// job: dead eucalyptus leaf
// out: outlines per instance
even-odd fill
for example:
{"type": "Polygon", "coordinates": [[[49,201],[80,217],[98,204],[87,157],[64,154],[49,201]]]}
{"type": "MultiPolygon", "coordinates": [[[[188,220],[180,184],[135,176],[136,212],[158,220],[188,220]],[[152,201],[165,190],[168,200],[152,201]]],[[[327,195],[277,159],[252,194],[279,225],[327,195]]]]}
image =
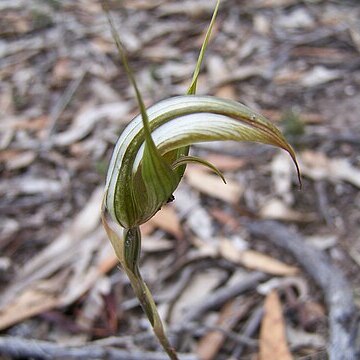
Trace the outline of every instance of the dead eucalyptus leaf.
{"type": "Polygon", "coordinates": [[[293,275],[298,272],[298,268],[286,264],[267,255],[258,252],[253,250],[240,250],[235,246],[233,242],[228,239],[223,238],[221,241],[219,249],[220,255],[228,260],[237,264],[242,265],[250,269],[254,269],[275,275],[293,275]]]}
{"type": "Polygon", "coordinates": [[[186,179],[189,184],[196,189],[201,192],[205,194],[229,203],[233,205],[238,203],[242,195],[243,191],[239,183],[227,179],[227,183],[225,184],[222,183],[217,176],[211,175],[203,171],[198,169],[189,168],[186,173],[186,179]]]}
{"type": "Polygon", "coordinates": [[[300,160],[303,174],[314,180],[346,181],[359,188],[360,188],[360,169],[354,166],[353,167],[347,158],[328,158],[325,154],[308,150],[301,153],[300,160]]]}
{"type": "Polygon", "coordinates": [[[277,292],[274,290],[268,294],[265,300],[264,307],[264,314],[261,326],[260,335],[260,345],[259,360],[292,360],[293,358],[288,348],[285,332],[285,326],[280,300],[277,292]]]}

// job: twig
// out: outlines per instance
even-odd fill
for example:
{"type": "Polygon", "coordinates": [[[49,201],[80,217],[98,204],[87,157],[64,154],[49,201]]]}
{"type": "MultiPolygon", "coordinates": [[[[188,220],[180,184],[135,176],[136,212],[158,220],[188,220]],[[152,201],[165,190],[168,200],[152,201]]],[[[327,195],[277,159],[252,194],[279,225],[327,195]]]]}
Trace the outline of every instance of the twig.
{"type": "Polygon", "coordinates": [[[315,189],[317,194],[319,210],[321,214],[327,225],[329,225],[332,223],[332,219],[331,215],[328,210],[329,208],[329,204],[327,195],[326,190],[326,184],[324,180],[323,181],[319,181],[315,182],[315,189]]]}
{"type": "Polygon", "coordinates": [[[267,278],[267,274],[255,272],[248,275],[246,279],[232,286],[223,287],[209,295],[208,298],[203,301],[198,305],[193,307],[184,317],[183,321],[185,324],[189,322],[194,321],[198,319],[208,311],[218,308],[226,302],[235,297],[247,291],[254,289],[259,283],[267,278]]]}
{"type": "MultiPolygon", "coordinates": [[[[262,307],[258,307],[252,314],[246,324],[244,330],[242,334],[245,338],[251,339],[251,338],[257,330],[258,329],[263,316],[263,309],[262,307]]],[[[244,342],[238,345],[235,349],[232,354],[232,357],[228,360],[233,359],[240,359],[241,356],[245,348],[245,345],[250,345],[244,342]]]]}
{"type": "Polygon", "coordinates": [[[239,334],[233,331],[224,329],[218,326],[215,326],[205,325],[196,330],[208,330],[220,332],[226,336],[226,337],[234,342],[238,343],[240,345],[245,345],[249,347],[256,348],[258,347],[258,341],[250,337],[246,334],[239,334]]]}
{"type": "Polygon", "coordinates": [[[256,221],[247,223],[247,228],[252,235],[263,237],[269,240],[277,246],[291,253],[304,268],[322,290],[328,307],[329,314],[330,342],[328,351],[330,360],[354,360],[359,358],[360,352],[357,344],[359,328],[359,313],[355,306],[351,287],[340,270],[333,265],[328,257],[322,252],[305,243],[299,234],[276,222],[270,221],[256,221]]]}
{"type": "MultiPolygon", "coordinates": [[[[109,348],[93,345],[87,345],[79,347],[73,347],[57,344],[51,342],[35,340],[31,340],[14,337],[0,337],[0,355],[4,355],[9,356],[13,359],[21,358],[44,359],[85,359],[130,360],[169,360],[166,354],[159,352],[146,352],[121,350],[113,348],[109,348]]],[[[179,356],[179,359],[184,360],[196,360],[196,356],[184,354],[179,356]]]]}
{"type": "Polygon", "coordinates": [[[258,340],[251,338],[243,334],[239,334],[231,330],[224,329],[220,326],[213,325],[200,325],[196,322],[192,322],[185,325],[183,329],[190,333],[194,334],[194,337],[202,336],[205,333],[212,331],[222,333],[227,338],[237,344],[243,344],[249,347],[258,348],[259,344],[258,345],[258,340]]]}
{"type": "Polygon", "coordinates": [[[203,315],[210,310],[218,308],[225,303],[231,299],[247,291],[254,289],[259,283],[267,278],[267,274],[255,272],[248,275],[246,279],[232,286],[224,287],[220,289],[209,295],[207,299],[203,301],[198,305],[193,307],[184,317],[181,324],[174,326],[171,330],[172,334],[171,338],[173,343],[177,345],[182,335],[187,328],[189,324],[199,319],[203,315]]]}
{"type": "Polygon", "coordinates": [[[78,77],[71,82],[65,90],[65,91],[55,106],[52,112],[51,113],[51,118],[49,126],[47,130],[49,136],[52,134],[55,128],[57,122],[60,116],[67,106],[71,100],[76,91],[79,87],[81,83],[84,78],[87,71],[87,69],[83,69],[78,77]]]}

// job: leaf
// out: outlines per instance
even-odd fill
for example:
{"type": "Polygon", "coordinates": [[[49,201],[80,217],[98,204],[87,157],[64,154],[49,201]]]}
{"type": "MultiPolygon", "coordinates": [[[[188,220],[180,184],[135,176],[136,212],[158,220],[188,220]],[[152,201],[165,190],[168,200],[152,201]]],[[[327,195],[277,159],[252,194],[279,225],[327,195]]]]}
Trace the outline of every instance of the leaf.
{"type": "Polygon", "coordinates": [[[265,300],[264,307],[264,314],[261,326],[260,335],[260,347],[259,360],[289,360],[293,359],[288,347],[285,334],[285,326],[280,301],[277,292],[274,290],[268,294],[265,300]]]}
{"type": "Polygon", "coordinates": [[[147,236],[143,238],[142,245],[142,250],[146,253],[159,252],[174,249],[175,245],[174,241],[164,238],[160,238],[157,236],[147,236]]]}
{"type": "Polygon", "coordinates": [[[200,192],[234,205],[238,203],[243,193],[243,190],[239,184],[239,183],[229,180],[224,184],[215,176],[207,173],[199,169],[189,168],[185,175],[188,183],[200,192]]]}
{"type": "Polygon", "coordinates": [[[225,331],[231,331],[238,323],[242,317],[247,315],[252,304],[251,300],[246,301],[242,298],[235,298],[224,305],[221,309],[216,325],[218,327],[223,331],[215,330],[211,331],[201,338],[198,344],[197,350],[197,354],[201,360],[211,360],[215,359],[221,348],[226,339],[225,331]]]}
{"type": "Polygon", "coordinates": [[[178,216],[172,206],[165,206],[152,218],[150,219],[148,223],[152,224],[177,238],[178,239],[183,239],[183,233],[178,216]]]}
{"type": "MultiPolygon", "coordinates": [[[[200,51],[196,65],[194,71],[192,81],[187,92],[187,95],[195,95],[196,91],[197,83],[201,67],[206,50],[211,34],[212,30],[217,14],[220,2],[220,0],[217,0],[217,2],[208,28],[200,51]]],[[[177,149],[175,153],[176,153],[176,158],[179,158],[183,156],[187,156],[189,152],[189,145],[183,146],[177,149]]],[[[184,166],[177,170],[177,174],[180,179],[183,175],[186,167],[184,166]]]]}
{"type": "Polygon", "coordinates": [[[315,66],[312,70],[305,74],[306,75],[302,78],[300,83],[305,87],[314,87],[343,77],[343,72],[338,70],[331,70],[323,66],[315,66]]]}
{"type": "Polygon", "coordinates": [[[123,119],[129,110],[129,105],[123,102],[117,102],[104,105],[89,106],[89,105],[84,106],[76,116],[70,127],[65,131],[57,134],[52,137],[52,140],[55,145],[60,147],[67,146],[82,139],[90,133],[100,119],[106,117],[112,119],[123,119]]]}
{"type": "Polygon", "coordinates": [[[232,156],[220,154],[213,154],[206,156],[206,160],[210,162],[215,166],[221,171],[235,171],[240,169],[243,168],[247,161],[243,158],[240,158],[232,156]]]}
{"type": "Polygon", "coordinates": [[[348,159],[344,158],[328,158],[322,153],[308,150],[301,153],[300,159],[304,174],[314,180],[347,181],[360,189],[360,169],[351,165],[348,159]]]}
{"type": "Polygon", "coordinates": [[[140,110],[140,114],[145,141],[145,147],[143,153],[143,158],[141,164],[141,175],[147,192],[139,192],[134,189],[134,180],[129,172],[126,182],[128,188],[124,191],[126,195],[125,201],[121,207],[122,212],[117,211],[119,207],[109,207],[110,211],[123,226],[127,228],[131,228],[139,225],[137,219],[141,218],[144,223],[142,215],[149,218],[158,210],[161,205],[165,203],[170,194],[174,191],[179,181],[167,162],[161,156],[152,138],[148,115],[134,75],[128,62],[125,51],[115,27],[107,5],[107,1],[103,1],[102,4],[110,26],[113,38],[117,46],[118,52],[130,82],[135,91],[136,97],[140,110]]]}
{"type": "Polygon", "coordinates": [[[261,208],[259,214],[261,218],[266,219],[281,220],[285,221],[304,222],[311,222],[316,221],[317,217],[315,213],[306,213],[297,211],[290,208],[283,202],[279,199],[273,198],[266,202],[261,208]]]}
{"type": "Polygon", "coordinates": [[[56,290],[59,290],[64,283],[64,278],[62,279],[58,277],[56,282],[53,278],[47,281],[38,282],[35,286],[27,289],[15,298],[6,306],[1,308],[0,315],[0,330],[4,329],[22,321],[32,316],[37,315],[58,306],[61,300],[56,295],[56,290]]]}
{"type": "Polygon", "coordinates": [[[203,302],[223,281],[224,271],[216,268],[208,269],[203,271],[199,271],[194,273],[188,285],[181,292],[178,296],[171,314],[171,323],[175,324],[179,324],[182,320],[187,312],[195,306],[203,302]]]}
{"type": "Polygon", "coordinates": [[[217,0],[217,2],[208,28],[205,37],[204,41],[201,48],[196,66],[194,72],[191,84],[187,92],[188,95],[193,95],[197,92],[196,91],[197,82],[200,71],[201,66],[205,53],[211,34],[212,29],[217,15],[219,6],[220,4],[220,0],[217,0]]]}
{"type": "Polygon", "coordinates": [[[293,169],[290,158],[286,156],[283,152],[279,152],[272,160],[271,165],[272,180],[275,194],[281,198],[287,204],[291,204],[293,201],[293,195],[291,191],[292,177],[292,171],[293,169]]]}
{"type": "Polygon", "coordinates": [[[296,274],[298,271],[297,267],[290,266],[267,255],[258,252],[253,250],[242,250],[237,248],[231,240],[223,238],[221,242],[219,250],[221,255],[226,259],[237,264],[239,264],[251,269],[262,271],[271,274],[275,275],[288,276],[296,274]]]}

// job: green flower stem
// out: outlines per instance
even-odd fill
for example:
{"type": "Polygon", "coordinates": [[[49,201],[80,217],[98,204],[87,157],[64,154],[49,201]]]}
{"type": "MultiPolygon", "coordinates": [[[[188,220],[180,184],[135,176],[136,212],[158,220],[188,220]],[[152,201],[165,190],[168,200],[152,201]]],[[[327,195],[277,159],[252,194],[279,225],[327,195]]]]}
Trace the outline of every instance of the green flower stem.
{"type": "Polygon", "coordinates": [[[151,292],[142,278],[139,269],[139,263],[141,244],[141,235],[139,227],[135,227],[130,229],[124,229],[123,236],[119,236],[110,224],[106,216],[105,210],[102,214],[103,224],[114,249],[116,255],[122,267],[125,271],[129,279],[134,292],[137,297],[153,328],[154,332],[163,348],[166,352],[171,360],[179,360],[167,337],[159,314],[151,292]]]}
{"type": "Polygon", "coordinates": [[[172,360],[177,360],[178,358],[167,337],[164,328],[151,292],[142,278],[139,270],[138,263],[140,253],[141,241],[141,235],[139,227],[129,229],[124,229],[124,253],[125,263],[123,266],[128,276],[133,289],[153,328],[154,332],[164,349],[172,360]]]}

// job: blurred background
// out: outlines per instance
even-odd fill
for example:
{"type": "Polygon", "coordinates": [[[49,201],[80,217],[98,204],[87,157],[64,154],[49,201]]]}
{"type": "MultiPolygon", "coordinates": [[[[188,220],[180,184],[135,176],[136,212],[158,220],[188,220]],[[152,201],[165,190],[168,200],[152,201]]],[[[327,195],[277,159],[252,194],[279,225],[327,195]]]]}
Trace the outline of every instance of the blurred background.
{"type": "MultiPolygon", "coordinates": [[[[278,125],[297,152],[304,183],[300,192],[294,167],[288,155],[270,147],[243,143],[201,144],[193,147],[192,153],[211,161],[224,172],[228,185],[202,168],[189,166],[183,182],[175,194],[175,200],[144,226],[142,272],[156,299],[172,340],[185,359],[325,359],[331,324],[326,294],[308,268],[296,260],[297,256],[247,227],[248,223],[271,220],[284,231],[296,231],[303,244],[326,254],[329,268],[344,279],[343,293],[359,306],[360,226],[360,5],[358,1],[312,0],[222,0],[218,17],[199,80],[198,93],[234,99],[256,109],[278,125]],[[248,280],[250,289],[231,293],[233,288],[248,280]],[[213,298],[215,305],[200,306],[213,298]],[[221,291],[227,295],[223,301],[218,297],[221,291]]],[[[99,220],[101,199],[108,162],[119,134],[138,111],[134,96],[122,67],[100,4],[94,0],[1,0],[0,5],[0,209],[0,358],[10,359],[14,338],[27,345],[27,352],[18,355],[29,359],[38,346],[59,345],[55,348],[46,348],[50,358],[105,358],[89,348],[89,342],[100,351],[116,346],[125,352],[114,357],[128,359],[136,353],[139,359],[165,359],[123,273],[117,267],[117,262],[99,220]],[[67,352],[72,345],[84,350],[81,356],[67,352]],[[29,346],[24,339],[36,339],[29,346]]],[[[147,106],[160,100],[186,92],[215,2],[206,0],[112,0],[110,7],[147,106]]]]}

